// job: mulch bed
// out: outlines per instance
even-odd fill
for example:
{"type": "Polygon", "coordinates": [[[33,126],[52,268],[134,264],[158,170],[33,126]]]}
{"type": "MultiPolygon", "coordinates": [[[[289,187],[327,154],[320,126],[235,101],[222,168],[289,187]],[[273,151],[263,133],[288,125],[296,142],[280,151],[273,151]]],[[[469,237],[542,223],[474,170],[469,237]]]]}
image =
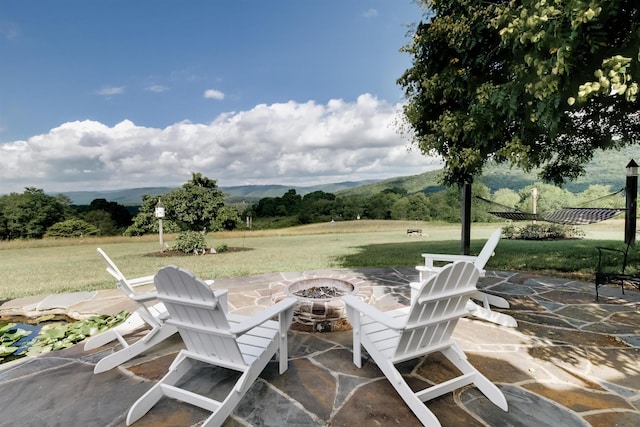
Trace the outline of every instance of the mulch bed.
{"type": "MultiPolygon", "coordinates": [[[[154,252],[146,254],[145,256],[150,257],[171,257],[192,256],[196,255],[192,253],[187,253],[177,250],[169,250],[171,249],[160,252],[154,252]]],[[[237,252],[250,251],[254,248],[238,247],[229,247],[224,252],[212,253],[208,248],[204,254],[198,254],[198,256],[209,255],[216,255],[233,252],[237,252]]]]}

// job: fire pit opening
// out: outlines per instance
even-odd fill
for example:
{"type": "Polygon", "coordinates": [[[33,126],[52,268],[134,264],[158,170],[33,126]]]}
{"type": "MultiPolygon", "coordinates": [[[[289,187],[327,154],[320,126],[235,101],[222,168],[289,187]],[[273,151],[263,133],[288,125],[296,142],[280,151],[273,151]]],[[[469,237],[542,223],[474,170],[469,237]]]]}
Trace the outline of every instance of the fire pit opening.
{"type": "Polygon", "coordinates": [[[294,308],[294,315],[291,329],[308,332],[325,332],[349,330],[352,328],[347,318],[345,305],[341,297],[348,294],[356,295],[365,301],[371,293],[370,286],[362,288],[348,280],[326,277],[301,278],[292,282],[284,288],[285,295],[274,297],[275,303],[286,296],[295,298],[299,301],[294,308]]]}
{"type": "Polygon", "coordinates": [[[304,279],[294,282],[288,286],[286,292],[290,295],[299,299],[301,298],[305,299],[322,301],[339,299],[341,296],[354,293],[357,290],[355,286],[349,282],[340,279],[322,278],[313,278],[309,279],[304,279]]]}

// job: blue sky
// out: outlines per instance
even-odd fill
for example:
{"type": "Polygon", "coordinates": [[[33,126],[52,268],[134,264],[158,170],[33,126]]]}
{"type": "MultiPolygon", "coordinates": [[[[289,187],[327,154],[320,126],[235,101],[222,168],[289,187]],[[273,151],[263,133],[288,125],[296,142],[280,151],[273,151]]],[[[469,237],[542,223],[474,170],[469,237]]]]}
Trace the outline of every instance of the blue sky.
{"type": "Polygon", "coordinates": [[[88,1],[84,0],[38,1],[0,0],[0,194],[32,186],[50,191],[97,190],[183,184],[193,172],[200,172],[224,186],[250,184],[305,185],[416,174],[434,168],[434,161],[408,149],[409,142],[398,134],[394,125],[404,97],[395,80],[410,66],[410,55],[398,51],[406,43],[409,26],[419,21],[423,12],[410,0],[185,1],[145,0],[88,1]]]}

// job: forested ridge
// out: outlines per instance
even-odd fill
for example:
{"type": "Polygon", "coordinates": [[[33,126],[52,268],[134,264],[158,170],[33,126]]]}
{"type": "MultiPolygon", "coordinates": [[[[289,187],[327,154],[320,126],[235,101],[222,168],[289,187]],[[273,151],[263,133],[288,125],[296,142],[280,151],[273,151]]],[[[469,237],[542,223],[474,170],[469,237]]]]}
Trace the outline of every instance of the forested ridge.
{"type": "MultiPolygon", "coordinates": [[[[316,222],[367,219],[413,220],[456,222],[460,221],[460,190],[456,187],[444,187],[440,181],[442,171],[432,171],[418,175],[384,180],[352,187],[333,192],[317,189],[313,191],[281,185],[282,195],[250,198],[233,197],[233,193],[217,187],[215,180],[193,174],[197,184],[201,179],[206,183],[215,200],[215,209],[203,216],[203,220],[194,221],[190,210],[180,214],[177,208],[188,202],[201,206],[199,193],[182,196],[186,201],[171,203],[180,189],[155,188],[156,194],[145,194],[135,209],[104,197],[93,199],[89,205],[77,205],[65,194],[49,195],[41,189],[27,188],[23,194],[16,193],[0,196],[0,240],[29,238],[127,234],[134,235],[157,232],[157,224],[153,212],[160,195],[169,205],[166,231],[173,232],[189,229],[209,231],[247,227],[258,228],[275,228],[316,222]]],[[[507,209],[531,212],[533,207],[532,188],[538,189],[537,213],[548,213],[564,207],[624,207],[624,195],[617,192],[625,186],[625,167],[631,158],[640,158],[634,147],[599,155],[587,167],[587,173],[583,178],[560,187],[538,181],[534,173],[528,174],[500,166],[488,165],[485,174],[477,179],[473,187],[472,222],[500,221],[489,212],[507,209]]],[[[196,189],[202,187],[191,182],[184,185],[196,189]]],[[[139,195],[144,189],[130,190],[139,195]]]]}

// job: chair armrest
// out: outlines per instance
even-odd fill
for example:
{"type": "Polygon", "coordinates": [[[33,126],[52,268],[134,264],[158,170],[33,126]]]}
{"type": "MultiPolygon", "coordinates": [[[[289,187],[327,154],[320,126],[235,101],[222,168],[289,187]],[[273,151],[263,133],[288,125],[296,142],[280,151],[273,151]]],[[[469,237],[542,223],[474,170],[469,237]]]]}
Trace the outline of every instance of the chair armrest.
{"type": "Polygon", "coordinates": [[[399,330],[405,328],[405,321],[390,317],[389,315],[366,303],[353,295],[344,295],[342,298],[346,305],[374,320],[392,329],[399,330]]]}
{"type": "Polygon", "coordinates": [[[276,304],[255,315],[248,318],[241,323],[230,328],[229,333],[236,335],[241,335],[271,319],[282,312],[293,308],[293,307],[297,302],[297,298],[285,298],[276,304]]]}
{"type": "Polygon", "coordinates": [[[599,247],[599,246],[595,248],[600,252],[598,253],[602,253],[602,250],[616,252],[618,252],[622,254],[625,254],[625,251],[619,249],[604,247],[599,247]]]}
{"type": "Polygon", "coordinates": [[[130,279],[127,280],[130,286],[134,287],[139,286],[150,284],[153,284],[154,279],[155,275],[149,275],[151,276],[146,276],[130,279]]]}
{"type": "Polygon", "coordinates": [[[425,267],[429,268],[433,267],[433,261],[444,261],[449,262],[462,261],[475,262],[478,256],[461,255],[441,254],[437,254],[423,253],[422,256],[425,260],[425,267]]]}
{"type": "Polygon", "coordinates": [[[157,292],[149,292],[148,293],[138,294],[134,294],[130,295],[131,299],[137,302],[145,302],[157,299],[157,292]]]}
{"type": "Polygon", "coordinates": [[[603,251],[613,252],[617,252],[623,256],[621,268],[622,267],[623,274],[626,266],[628,246],[627,247],[627,252],[620,249],[604,247],[597,246],[596,248],[599,254],[598,258],[597,273],[602,273],[602,263],[603,251]]]}

